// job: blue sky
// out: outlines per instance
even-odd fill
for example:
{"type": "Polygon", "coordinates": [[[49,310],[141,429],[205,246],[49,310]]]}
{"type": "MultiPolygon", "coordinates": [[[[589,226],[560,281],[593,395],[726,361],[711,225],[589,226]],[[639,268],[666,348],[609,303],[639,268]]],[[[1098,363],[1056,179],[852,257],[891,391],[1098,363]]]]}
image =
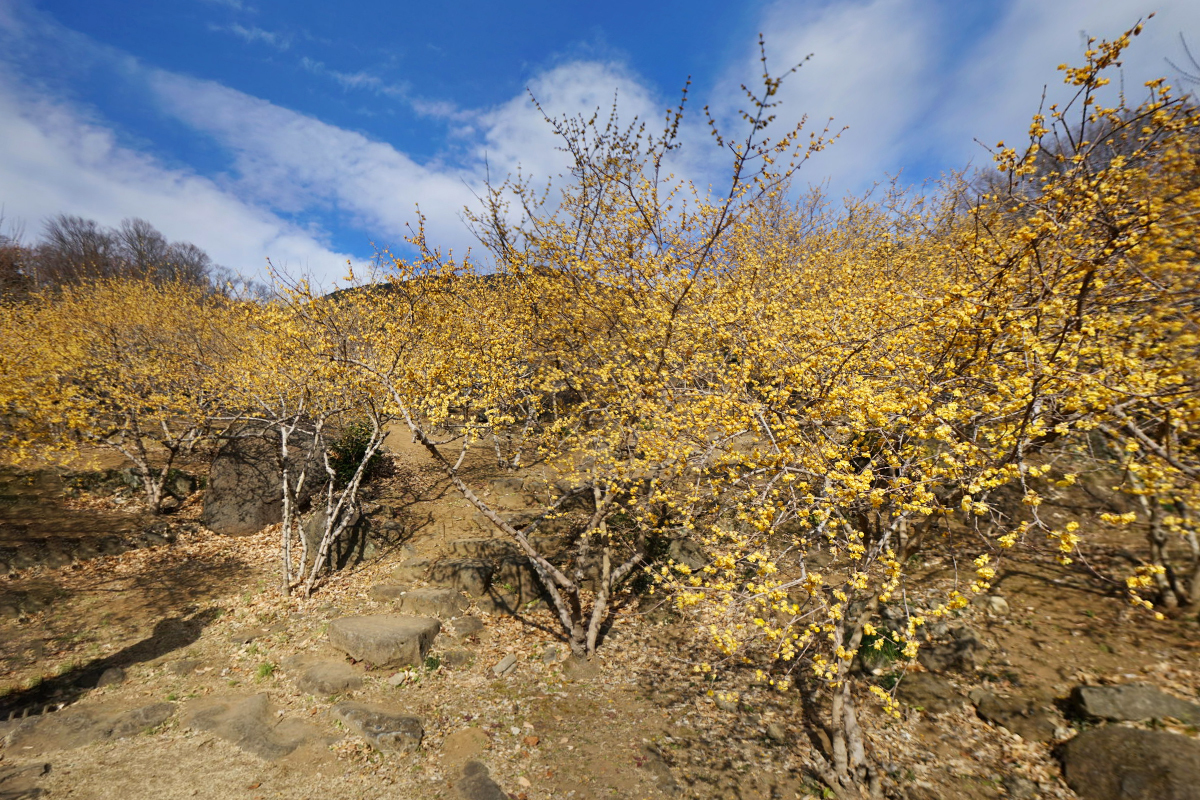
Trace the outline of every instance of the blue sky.
{"type": "MultiPolygon", "coordinates": [[[[172,238],[191,240],[223,264],[248,275],[261,275],[266,261],[328,283],[372,255],[372,243],[403,250],[402,236],[420,204],[434,242],[460,251],[473,241],[460,216],[490,167],[493,175],[517,169],[548,177],[562,168],[562,157],[526,93],[529,88],[555,113],[588,112],[618,96],[621,116],[659,119],[690,74],[692,112],[708,104],[733,128],[739,85],[757,75],[757,34],[764,32],[773,65],[781,67],[814,56],[785,86],[780,117],[849,126],[840,141],[805,167],[802,177],[837,194],[862,191],[891,174],[916,184],[988,158],[977,142],[1021,136],[1046,84],[1052,97],[1059,93],[1057,63],[1079,61],[1084,33],[1111,37],[1153,10],[1157,15],[1125,60],[1125,84],[1134,95],[1146,79],[1174,73],[1164,58],[1184,63],[1180,33],[1200,51],[1200,4],[1190,0],[1009,0],[1005,2],[906,0],[549,3],[407,2],[341,4],[274,0],[160,0],[154,3],[101,0],[0,0],[0,198],[8,228],[18,222],[33,239],[47,216],[66,211],[113,225],[130,216],[145,217],[172,238]]],[[[676,170],[702,185],[721,180],[723,161],[693,112],[676,170]]]]}

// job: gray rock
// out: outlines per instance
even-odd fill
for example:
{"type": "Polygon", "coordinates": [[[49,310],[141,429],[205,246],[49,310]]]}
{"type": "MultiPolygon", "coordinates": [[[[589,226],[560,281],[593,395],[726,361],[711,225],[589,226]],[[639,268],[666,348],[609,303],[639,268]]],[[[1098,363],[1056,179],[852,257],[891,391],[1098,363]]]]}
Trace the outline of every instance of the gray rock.
{"type": "Polygon", "coordinates": [[[515,554],[504,558],[499,561],[491,582],[491,594],[508,606],[508,610],[514,610],[521,605],[540,598],[543,590],[540,580],[528,557],[520,554],[515,554]]]}
{"type": "Polygon", "coordinates": [[[1119,686],[1078,686],[1072,691],[1071,706],[1082,715],[1094,719],[1118,721],[1134,721],[1173,718],[1190,725],[1200,725],[1200,705],[1164,693],[1153,687],[1141,685],[1119,686]]]}
{"type": "Polygon", "coordinates": [[[430,566],[428,572],[428,580],[436,585],[452,587],[457,590],[466,592],[474,597],[480,597],[486,594],[491,584],[494,569],[491,563],[477,559],[440,559],[430,566]]]}
{"type": "Polygon", "coordinates": [[[482,621],[476,617],[470,616],[463,616],[452,620],[446,627],[447,632],[453,637],[457,639],[462,639],[477,635],[483,631],[485,627],[482,621]]]}
{"type": "Polygon", "coordinates": [[[75,711],[56,712],[24,719],[3,739],[7,749],[26,755],[37,755],[45,752],[73,749],[106,739],[108,730],[104,718],[92,710],[83,709],[75,711]]]}
{"type": "Polygon", "coordinates": [[[739,710],[738,702],[734,699],[725,697],[718,693],[714,698],[714,702],[718,709],[728,712],[735,712],[739,710]]]}
{"type": "Polygon", "coordinates": [[[1054,715],[1044,709],[1040,703],[1031,699],[1019,697],[1000,697],[988,691],[975,694],[976,702],[976,710],[979,717],[995,725],[999,725],[1027,740],[1045,742],[1055,739],[1059,726],[1054,715]]]}
{"type": "Polygon", "coordinates": [[[1066,783],[1084,800],[1200,800],[1200,743],[1178,734],[1113,726],[1083,731],[1062,748],[1061,755],[1066,783]]]}
{"type": "Polygon", "coordinates": [[[508,796],[498,784],[490,778],[487,767],[477,761],[469,761],[464,765],[462,777],[459,781],[457,786],[460,796],[465,800],[509,800],[508,796]]]}
{"type": "Polygon", "coordinates": [[[363,682],[361,674],[349,665],[338,661],[321,661],[309,665],[298,678],[296,682],[297,689],[303,693],[315,695],[332,695],[361,688],[363,682]]]}
{"type": "Polygon", "coordinates": [[[404,584],[423,579],[429,568],[431,562],[427,559],[413,557],[406,560],[392,572],[392,579],[400,583],[404,584]]]}
{"type": "Polygon", "coordinates": [[[509,653],[499,662],[493,666],[492,671],[497,676],[503,676],[511,673],[516,670],[517,660],[516,655],[509,653]]]}
{"type": "MultiPolygon", "coordinates": [[[[351,511],[346,521],[344,530],[338,539],[331,543],[328,555],[335,564],[344,564],[360,544],[365,544],[364,540],[369,526],[359,511],[351,511]]],[[[320,508],[306,518],[301,527],[301,532],[307,545],[308,559],[306,566],[310,567],[319,552],[328,516],[324,508],[320,508]]]]}
{"type": "Polygon", "coordinates": [[[181,471],[175,471],[166,486],[167,491],[174,497],[179,500],[186,500],[191,494],[195,492],[198,485],[197,479],[193,476],[181,471]]]}
{"type": "Polygon", "coordinates": [[[419,666],[423,663],[429,649],[441,626],[437,619],[425,617],[390,615],[368,615],[335,619],[330,623],[328,633],[330,644],[348,654],[352,659],[380,667],[397,666],[419,666]]]}
{"type": "Polygon", "coordinates": [[[277,760],[288,755],[302,744],[320,737],[320,733],[310,726],[293,720],[281,721],[273,709],[266,693],[250,697],[212,701],[192,712],[186,722],[187,726],[197,730],[208,732],[228,741],[244,751],[267,760],[277,760]]]}
{"type": "Polygon", "coordinates": [[[938,673],[952,671],[971,672],[975,670],[985,654],[985,649],[974,632],[965,626],[949,632],[951,640],[945,643],[927,644],[922,645],[918,652],[918,660],[928,671],[938,673]]]}
{"type": "Polygon", "coordinates": [[[507,476],[491,480],[491,491],[501,494],[522,494],[525,490],[525,479],[517,476],[507,476]]]}
{"type": "Polygon", "coordinates": [[[406,586],[391,584],[377,584],[369,590],[368,595],[371,600],[378,602],[389,602],[397,600],[404,595],[407,590],[406,586]]]}
{"type": "Polygon", "coordinates": [[[430,587],[406,591],[396,599],[395,604],[397,608],[407,614],[436,617],[443,619],[449,619],[459,615],[469,607],[469,602],[458,589],[439,587],[430,587]]]}
{"type": "Polygon", "coordinates": [[[449,548],[450,553],[458,558],[491,561],[499,561],[508,557],[520,557],[520,552],[518,546],[509,540],[494,538],[469,538],[456,540],[451,542],[449,548]]]}
{"type": "Polygon", "coordinates": [[[332,714],[358,733],[374,747],[382,752],[399,754],[411,751],[419,747],[423,736],[423,726],[419,718],[395,713],[387,709],[355,703],[341,703],[331,709],[332,714]]]}
{"type": "Polygon", "coordinates": [[[777,743],[782,744],[787,742],[787,736],[786,729],[778,723],[773,722],[766,725],[766,733],[769,738],[777,743]]]}
{"type": "Polygon", "coordinates": [[[126,677],[125,670],[119,667],[111,667],[102,672],[96,683],[97,688],[119,685],[125,681],[126,677]]]}
{"type": "Polygon", "coordinates": [[[907,673],[901,680],[897,689],[897,697],[908,705],[920,707],[930,712],[940,714],[955,710],[962,706],[963,698],[949,681],[929,673],[907,673]]]}
{"type": "MultiPolygon", "coordinates": [[[[219,449],[210,468],[201,520],[206,527],[215,532],[228,535],[250,535],[282,520],[282,495],[278,443],[260,431],[243,431],[244,435],[226,440],[219,449]]],[[[304,450],[304,440],[298,436],[293,436],[296,451],[304,450]]],[[[293,467],[295,475],[302,466],[301,459],[295,456],[293,467]]]]}

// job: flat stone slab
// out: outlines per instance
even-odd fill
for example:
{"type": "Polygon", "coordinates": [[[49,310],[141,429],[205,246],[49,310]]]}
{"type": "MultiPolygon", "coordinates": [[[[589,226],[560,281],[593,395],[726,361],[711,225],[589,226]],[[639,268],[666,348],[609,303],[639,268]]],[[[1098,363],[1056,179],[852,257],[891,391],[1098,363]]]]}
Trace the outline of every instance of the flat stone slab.
{"type": "Polygon", "coordinates": [[[363,681],[361,673],[349,665],[339,661],[320,661],[307,666],[296,680],[297,689],[305,694],[320,695],[332,695],[361,688],[363,681]]]}
{"type": "Polygon", "coordinates": [[[460,615],[469,607],[469,602],[458,589],[441,587],[433,587],[408,590],[395,599],[396,607],[407,614],[436,617],[447,619],[460,615]]]}
{"type": "Polygon", "coordinates": [[[43,752],[72,749],[96,742],[130,737],[161,724],[171,717],[175,710],[175,704],[164,702],[126,711],[88,709],[54,712],[21,720],[7,735],[4,740],[8,749],[24,755],[35,755],[43,752]]]}
{"type": "Polygon", "coordinates": [[[394,584],[377,584],[369,590],[368,595],[370,599],[379,602],[385,602],[394,601],[403,596],[407,590],[406,586],[394,584]]]}
{"type": "Polygon", "coordinates": [[[268,761],[278,760],[290,754],[302,745],[322,738],[322,732],[315,727],[294,719],[279,719],[266,693],[261,693],[247,698],[230,698],[208,702],[190,713],[185,724],[193,729],[208,732],[228,741],[244,751],[268,761]]]}
{"type": "Polygon", "coordinates": [[[418,616],[390,615],[364,615],[335,619],[329,624],[328,637],[331,645],[349,655],[352,659],[380,667],[421,665],[441,627],[441,623],[436,619],[418,616]]]}
{"type": "Polygon", "coordinates": [[[396,713],[392,710],[376,706],[354,703],[341,703],[331,708],[331,714],[360,735],[380,752],[399,754],[409,752],[419,747],[424,734],[422,722],[418,717],[396,713]]]}
{"type": "Polygon", "coordinates": [[[1179,734],[1114,726],[1107,726],[1082,732],[1064,746],[1061,754],[1065,781],[1084,800],[1200,800],[1200,743],[1179,734]]]}
{"type": "Polygon", "coordinates": [[[439,559],[430,566],[427,575],[430,582],[438,585],[451,587],[457,590],[464,591],[475,597],[484,596],[490,587],[494,568],[490,562],[478,559],[453,559],[439,559]]]}
{"type": "Polygon", "coordinates": [[[430,565],[430,560],[421,558],[410,558],[404,562],[394,570],[391,576],[393,580],[401,584],[406,584],[410,582],[423,579],[430,565]]]}
{"type": "Polygon", "coordinates": [[[1200,705],[1167,694],[1151,686],[1137,685],[1119,686],[1077,686],[1072,692],[1071,703],[1078,712],[1089,718],[1116,721],[1139,721],[1143,720],[1173,718],[1190,725],[1200,725],[1200,705]]]}

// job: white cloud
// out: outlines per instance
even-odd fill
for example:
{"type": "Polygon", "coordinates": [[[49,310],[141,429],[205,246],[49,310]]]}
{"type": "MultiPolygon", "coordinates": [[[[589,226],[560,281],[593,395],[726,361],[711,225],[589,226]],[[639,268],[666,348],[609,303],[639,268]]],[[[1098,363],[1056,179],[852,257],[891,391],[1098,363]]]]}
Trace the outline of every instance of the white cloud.
{"type": "MultiPolygon", "coordinates": [[[[417,205],[426,217],[430,243],[459,252],[478,244],[461,217],[463,206],[474,206],[489,170],[496,181],[519,168],[542,179],[558,173],[566,167],[565,155],[556,150],[560,143],[527,96],[521,95],[489,111],[442,110],[467,126],[465,136],[474,137],[461,161],[435,160],[421,163],[390,145],[214,83],[157,71],[150,78],[151,87],[164,108],[190,126],[209,135],[234,154],[231,186],[257,203],[297,215],[323,209],[351,215],[357,228],[373,232],[378,244],[396,247],[417,219],[417,205]]],[[[638,114],[653,121],[660,115],[649,91],[633,76],[613,65],[572,61],[534,78],[530,89],[550,114],[565,114],[609,108],[618,88],[623,120],[638,114]]]]}
{"type": "MultiPolygon", "coordinates": [[[[816,183],[829,178],[835,191],[864,189],[896,163],[905,132],[925,114],[936,84],[934,53],[930,49],[937,33],[936,6],[916,0],[873,0],[812,6],[778,2],[767,9],[759,27],[766,32],[768,65],[775,76],[813,56],[795,73],[787,77],[780,92],[776,135],[807,114],[806,132],[820,133],[829,123],[833,134],[847,126],[840,139],[803,169],[801,179],[816,183]]],[[[718,88],[713,107],[730,132],[738,128],[732,102],[746,105],[738,83],[761,93],[761,67],[757,46],[718,88]]]]}
{"type": "MultiPolygon", "coordinates": [[[[1200,34],[1200,5],[1188,0],[1110,0],[1102,4],[1083,0],[1059,0],[1051,4],[1040,0],[1013,1],[1003,19],[970,54],[953,81],[948,81],[944,111],[935,131],[945,147],[981,164],[988,162],[987,154],[971,142],[974,137],[991,146],[1001,139],[1013,144],[1021,140],[1046,88],[1048,103],[1068,99],[1072,90],[1062,84],[1062,74],[1056,70],[1059,63],[1081,64],[1087,35],[1111,40],[1156,9],[1156,17],[1148,21],[1142,34],[1133,40],[1123,59],[1122,75],[1130,102],[1138,102],[1144,95],[1143,82],[1174,72],[1163,57],[1183,53],[1177,37],[1181,32],[1195,40],[1200,34]]],[[[1120,85],[1114,75],[1114,90],[1120,85]]]]}
{"type": "Polygon", "coordinates": [[[258,9],[240,0],[201,0],[207,4],[222,6],[236,11],[243,12],[255,13],[258,9]]]}
{"type": "MultiPolygon", "coordinates": [[[[974,142],[1019,141],[1046,85],[1051,100],[1063,98],[1059,63],[1081,61],[1084,34],[1112,39],[1157,8],[1158,13],[1126,54],[1124,73],[1129,96],[1139,100],[1143,81],[1172,72],[1163,55],[1184,56],[1177,38],[1180,32],[1200,41],[1200,5],[1191,0],[1109,0],[1103,4],[1085,0],[1012,0],[1000,11],[999,20],[971,42],[969,32],[955,29],[944,5],[907,0],[858,0],[817,6],[778,2],[765,11],[759,24],[767,33],[768,54],[776,73],[811,53],[815,56],[784,84],[780,121],[809,113],[809,130],[820,127],[832,115],[835,127],[850,126],[841,139],[807,166],[801,177],[813,183],[828,179],[833,192],[860,191],[911,164],[956,169],[990,163],[987,153],[974,142]]],[[[761,71],[755,52],[733,68],[717,95],[735,97],[738,82],[751,83],[761,71]]],[[[904,178],[914,182],[926,176],[910,171],[904,178]]],[[[730,107],[718,106],[728,119],[730,107]]]]}
{"type": "Polygon", "coordinates": [[[304,69],[312,74],[332,79],[344,89],[349,90],[367,90],[375,93],[393,97],[402,98],[407,97],[407,87],[397,84],[388,83],[378,76],[364,71],[358,71],[351,73],[340,71],[330,68],[324,63],[306,56],[301,59],[300,64],[304,69]]]}
{"type": "Polygon", "coordinates": [[[471,174],[442,163],[420,164],[392,146],[217,84],[163,72],[154,72],[149,83],[164,108],[195,129],[209,135],[235,155],[231,188],[261,204],[295,215],[318,210],[350,214],[358,227],[380,237],[379,244],[399,246],[408,224],[417,222],[416,204],[429,216],[431,237],[461,249],[471,240],[468,232],[458,219],[458,211],[473,198],[463,181],[471,179],[471,174]]]}
{"type": "Polygon", "coordinates": [[[291,45],[291,37],[287,34],[270,31],[254,26],[246,26],[236,23],[223,26],[217,25],[210,25],[210,30],[230,33],[248,43],[252,44],[261,42],[275,49],[282,51],[287,50],[291,45]]]}
{"type": "Polygon", "coordinates": [[[308,272],[325,280],[342,276],[348,256],[329,249],[318,236],[287,222],[268,209],[235,196],[212,181],[183,169],[169,168],[153,158],[120,145],[114,132],[82,111],[51,100],[24,95],[10,88],[18,84],[15,76],[0,64],[0,139],[6,143],[0,158],[0,203],[4,204],[11,219],[24,221],[28,233],[35,234],[44,219],[62,212],[88,217],[111,226],[132,215],[148,219],[169,238],[190,241],[205,249],[216,261],[250,276],[262,276],[266,257],[294,273],[308,272]]]}
{"type": "Polygon", "coordinates": [[[496,107],[479,115],[477,122],[482,137],[476,151],[481,159],[486,155],[494,173],[515,172],[519,164],[525,174],[545,179],[558,174],[568,166],[567,155],[557,150],[563,144],[532,103],[530,93],[549,116],[561,118],[580,115],[590,117],[594,111],[606,119],[616,98],[621,124],[630,124],[635,116],[646,122],[652,131],[659,127],[663,108],[637,76],[617,64],[589,61],[566,62],[537,76],[529,84],[529,94],[523,93],[496,107]]]}

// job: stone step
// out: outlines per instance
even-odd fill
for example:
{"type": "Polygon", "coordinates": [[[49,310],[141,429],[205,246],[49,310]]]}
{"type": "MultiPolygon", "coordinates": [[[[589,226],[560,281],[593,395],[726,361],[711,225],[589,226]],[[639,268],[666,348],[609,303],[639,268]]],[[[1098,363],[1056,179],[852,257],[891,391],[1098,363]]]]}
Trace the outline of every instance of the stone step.
{"type": "Polygon", "coordinates": [[[489,561],[479,559],[457,558],[443,558],[432,563],[427,572],[427,579],[435,585],[449,587],[466,592],[474,597],[484,596],[490,589],[494,567],[489,561]]]}
{"type": "Polygon", "coordinates": [[[452,541],[449,546],[450,554],[459,558],[497,561],[507,557],[519,555],[520,550],[516,544],[506,539],[496,538],[467,538],[452,541]]]}
{"type": "Polygon", "coordinates": [[[376,667],[417,666],[422,665],[434,640],[442,626],[438,619],[422,616],[394,615],[362,615],[335,619],[329,624],[328,638],[331,645],[344,652],[356,661],[362,661],[376,667]]]}
{"type": "Polygon", "coordinates": [[[432,587],[407,590],[394,600],[397,609],[407,614],[428,617],[436,617],[447,620],[460,615],[468,608],[469,602],[458,589],[444,587],[432,587]]]}
{"type": "Polygon", "coordinates": [[[331,708],[331,714],[360,735],[377,750],[386,753],[401,754],[418,749],[424,734],[422,722],[418,717],[401,714],[383,707],[354,703],[341,703],[331,708]]]}

